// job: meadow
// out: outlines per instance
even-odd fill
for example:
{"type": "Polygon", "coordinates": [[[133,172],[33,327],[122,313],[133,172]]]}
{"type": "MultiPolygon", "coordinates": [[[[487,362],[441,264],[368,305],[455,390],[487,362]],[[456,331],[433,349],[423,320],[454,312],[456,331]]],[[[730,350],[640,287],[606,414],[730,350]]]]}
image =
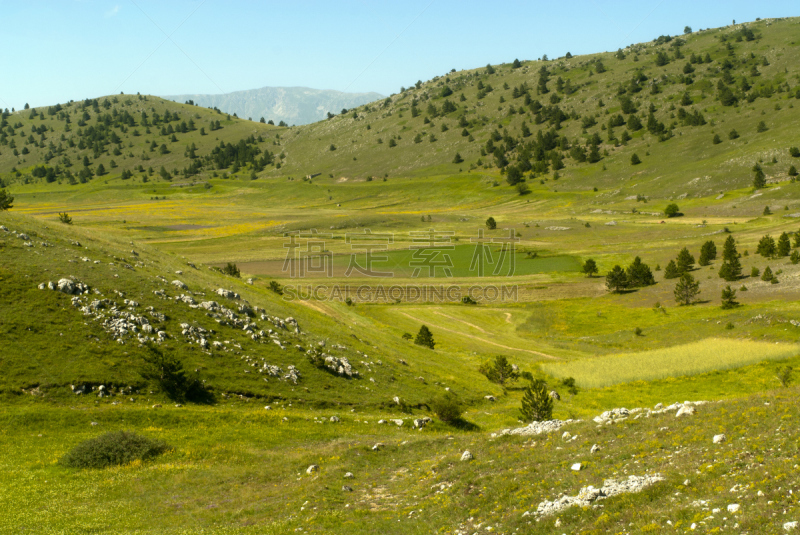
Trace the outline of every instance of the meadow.
{"type": "Polygon", "coordinates": [[[120,95],[7,114],[0,130],[0,186],[15,197],[13,209],[0,213],[0,435],[0,531],[45,533],[496,533],[719,532],[782,533],[784,522],[800,519],[796,501],[798,451],[796,376],[779,382],[780,369],[800,369],[800,265],[787,256],[757,254],[759,240],[787,233],[793,253],[800,254],[800,184],[789,174],[799,117],[798,19],[752,22],[753,40],[739,26],[707,30],[606,53],[454,72],[310,126],[278,128],[144,95],[120,95]],[[58,460],[83,440],[126,429],[170,444],[163,457],[100,470],[66,468],[58,460]],[[514,286],[513,299],[429,300],[359,298],[355,293],[296,299],[282,287],[350,285],[376,290],[379,285],[448,285],[462,292],[472,287],[514,286]],[[609,479],[657,472],[666,479],[642,493],[621,496],[548,518],[530,516],[539,503],[609,479]],[[519,409],[530,377],[558,394],[551,418],[572,421],[561,431],[536,436],[506,436],[501,431],[528,424],[519,409]],[[154,348],[174,358],[211,395],[202,402],[174,399],[146,370],[154,348]],[[330,254],[331,276],[315,273],[300,278],[283,271],[288,234],[312,235],[327,235],[317,249],[330,254]],[[697,259],[707,241],[714,241],[718,256],[686,269],[701,286],[692,305],[679,305],[664,270],[684,246],[697,259]],[[449,239],[452,273],[414,274],[414,239],[431,230],[449,239]],[[690,419],[666,414],[596,426],[590,419],[611,408],[652,407],[686,400],[707,400],[690,419]],[[393,272],[393,278],[346,273],[356,241],[368,234],[393,238],[372,269],[393,272]],[[616,264],[626,269],[637,257],[650,267],[654,284],[613,293],[605,276],[616,264]],[[513,275],[495,240],[484,276],[471,269],[478,231],[489,239],[517,238],[513,275]],[[723,244],[730,235],[737,246],[743,275],[733,282],[719,278],[723,244]],[[502,355],[523,375],[500,385],[480,370],[502,355]],[[616,115],[648,121],[651,107],[666,131],[633,130],[625,142],[616,115]],[[146,319],[164,337],[143,343],[143,321],[121,334],[108,324],[131,315],[146,319]],[[90,292],[78,297],[38,287],[64,278],[85,282],[90,292]],[[222,143],[250,147],[259,158],[222,161],[214,151],[222,143]],[[462,417],[448,422],[435,411],[437,400],[450,396],[461,402],[462,417]],[[590,149],[597,135],[600,160],[588,163],[569,155],[573,147],[590,149]],[[326,366],[320,355],[349,360],[354,376],[326,366]],[[737,105],[723,105],[715,88],[719,82],[736,90],[737,105]],[[523,192],[507,182],[528,158],[523,192]],[[107,172],[75,183],[78,171],[103,164],[107,172]],[[540,136],[561,135],[559,145],[539,154],[540,136]],[[435,348],[414,343],[423,325],[431,331],[435,348]],[[766,173],[767,187],[752,188],[755,163],[766,173]],[[133,115],[134,125],[107,124],[112,113],[133,115]],[[537,90],[542,65],[551,72],[548,92],[537,90]],[[731,285],[736,306],[722,308],[721,291],[731,285]],[[683,111],[703,113],[704,124],[687,123],[683,111]],[[620,96],[628,94],[637,111],[623,114],[620,96]],[[589,258],[598,265],[595,277],[581,272],[589,258]],[[682,215],[669,218],[663,210],[676,202],[682,215]],[[100,129],[120,142],[90,139],[100,129]],[[489,142],[507,149],[498,161],[489,142]],[[240,276],[219,272],[234,263],[240,276]],[[447,98],[457,109],[440,114],[447,98]],[[735,500],[742,513],[724,513],[735,500]],[[419,430],[412,420],[433,418],[419,430]],[[768,266],[776,279],[761,280],[768,266]],[[465,449],[475,460],[459,461],[465,449]]]}

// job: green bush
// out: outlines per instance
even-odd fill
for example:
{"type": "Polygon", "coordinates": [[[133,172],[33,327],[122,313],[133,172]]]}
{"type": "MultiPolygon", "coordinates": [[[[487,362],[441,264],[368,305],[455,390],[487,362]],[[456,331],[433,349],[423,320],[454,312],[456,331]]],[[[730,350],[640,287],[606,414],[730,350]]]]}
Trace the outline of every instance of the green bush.
{"type": "Polygon", "coordinates": [[[136,460],[144,461],[154,458],[168,450],[169,446],[164,442],[125,431],[109,432],[96,438],[83,441],[60,459],[60,464],[72,468],[103,468],[111,466],[127,464],[136,460]]]}
{"type": "Polygon", "coordinates": [[[433,413],[442,421],[448,423],[454,422],[461,419],[463,412],[463,407],[457,396],[450,392],[448,392],[442,396],[434,398],[427,403],[433,413]]]}

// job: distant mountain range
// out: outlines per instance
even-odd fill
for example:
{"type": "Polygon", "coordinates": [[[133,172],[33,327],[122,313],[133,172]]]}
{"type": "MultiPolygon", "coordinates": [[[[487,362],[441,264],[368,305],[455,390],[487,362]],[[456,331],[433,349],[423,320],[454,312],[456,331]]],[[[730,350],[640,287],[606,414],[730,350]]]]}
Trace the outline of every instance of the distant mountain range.
{"type": "Polygon", "coordinates": [[[332,90],[321,90],[303,87],[265,87],[258,89],[239,91],[223,94],[192,94],[165,96],[163,98],[183,103],[191,99],[195,104],[205,107],[216,107],[224,112],[232,114],[236,113],[239,118],[251,118],[256,122],[263,116],[267,121],[272,120],[277,125],[281,120],[290,125],[299,125],[312,123],[326,118],[328,112],[339,114],[343,108],[350,109],[385,97],[375,92],[363,93],[348,93],[332,90]]]}

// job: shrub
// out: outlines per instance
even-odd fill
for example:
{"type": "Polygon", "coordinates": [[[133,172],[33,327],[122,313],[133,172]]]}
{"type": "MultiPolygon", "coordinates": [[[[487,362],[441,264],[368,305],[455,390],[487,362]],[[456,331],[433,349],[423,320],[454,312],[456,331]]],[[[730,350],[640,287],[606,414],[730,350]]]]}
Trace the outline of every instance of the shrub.
{"type": "Polygon", "coordinates": [[[405,340],[411,340],[414,338],[412,334],[408,333],[404,333],[401,337],[405,340]]]}
{"type": "Polygon", "coordinates": [[[468,296],[464,296],[461,301],[462,301],[463,304],[472,305],[477,304],[477,302],[471,297],[467,295],[468,296]]]}
{"type": "Polygon", "coordinates": [[[562,380],[562,385],[567,388],[568,392],[573,395],[576,395],[578,392],[575,379],[572,377],[567,377],[562,380]]]}
{"type": "Polygon", "coordinates": [[[144,363],[139,374],[146,380],[155,381],[169,398],[174,401],[189,401],[201,403],[210,403],[214,401],[213,395],[196,376],[192,378],[188,377],[181,361],[176,356],[164,354],[158,347],[151,343],[146,345],[147,353],[144,358],[144,363]]]}
{"type": "Polygon", "coordinates": [[[63,213],[58,213],[60,222],[64,223],[65,224],[72,224],[72,218],[65,212],[63,213]]]}
{"type": "Polygon", "coordinates": [[[103,468],[111,466],[127,464],[136,460],[148,460],[154,458],[168,450],[169,446],[164,442],[125,431],[109,432],[96,438],[83,441],[60,459],[60,464],[72,468],[103,468]]]}
{"type": "Polygon", "coordinates": [[[489,217],[485,222],[487,229],[492,230],[496,229],[497,227],[496,221],[493,217],[489,217]]]}
{"type": "Polygon", "coordinates": [[[231,276],[239,278],[240,276],[240,271],[235,263],[228,262],[226,266],[221,269],[222,273],[231,276]]]}
{"type": "Polygon", "coordinates": [[[432,399],[427,403],[433,413],[441,420],[448,423],[454,422],[461,419],[463,412],[463,407],[460,401],[456,395],[447,391],[444,395],[432,399]]]}
{"type": "Polygon", "coordinates": [[[279,295],[283,295],[283,290],[280,284],[276,281],[270,281],[269,285],[269,289],[275,293],[279,295]]]}
{"type": "Polygon", "coordinates": [[[783,387],[787,387],[790,383],[792,378],[793,368],[790,366],[784,366],[778,370],[776,378],[777,378],[783,387]]]}
{"type": "Polygon", "coordinates": [[[493,362],[486,362],[480,365],[479,372],[486,376],[489,381],[505,387],[506,383],[510,383],[516,381],[519,376],[518,372],[505,356],[496,356],[493,362]]]}

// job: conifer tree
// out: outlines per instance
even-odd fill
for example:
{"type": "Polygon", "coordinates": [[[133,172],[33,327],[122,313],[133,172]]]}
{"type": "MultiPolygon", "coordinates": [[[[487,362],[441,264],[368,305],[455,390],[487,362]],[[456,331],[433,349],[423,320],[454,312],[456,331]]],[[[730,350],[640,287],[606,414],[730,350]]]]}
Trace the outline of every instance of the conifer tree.
{"type": "Polygon", "coordinates": [[[765,175],[760,165],[756,164],[753,168],[754,175],[753,184],[754,189],[763,189],[766,185],[766,180],[765,175]]]}
{"type": "Polygon", "coordinates": [[[609,271],[606,277],[606,286],[608,290],[614,293],[618,293],[627,288],[629,283],[625,271],[617,264],[611,271],[609,271]]]}
{"type": "Polygon", "coordinates": [[[788,256],[791,250],[791,246],[788,234],[784,231],[780,236],[777,243],[777,256],[782,257],[788,256]]]}
{"type": "Polygon", "coordinates": [[[434,349],[435,343],[433,336],[430,330],[424,325],[422,325],[415,339],[415,344],[434,349]]]}
{"type": "Polygon", "coordinates": [[[681,275],[674,260],[670,260],[664,270],[664,275],[665,279],[669,279],[676,278],[681,275]]]}
{"type": "Polygon", "coordinates": [[[675,287],[674,294],[676,302],[682,305],[687,305],[691,304],[699,293],[699,282],[695,281],[691,274],[687,273],[683,273],[675,287]]]}
{"type": "Polygon", "coordinates": [[[547,392],[546,384],[543,380],[534,381],[526,388],[522,398],[521,411],[523,420],[528,422],[535,421],[543,421],[551,419],[554,402],[547,392]]]}
{"type": "Polygon", "coordinates": [[[676,266],[680,274],[690,271],[694,268],[695,258],[690,253],[685,246],[680,252],[677,258],[676,266]]]}
{"type": "Polygon", "coordinates": [[[735,301],[736,294],[736,290],[731,288],[729,284],[723,289],[721,293],[722,302],[721,309],[730,309],[736,307],[739,303],[735,301]]]}

